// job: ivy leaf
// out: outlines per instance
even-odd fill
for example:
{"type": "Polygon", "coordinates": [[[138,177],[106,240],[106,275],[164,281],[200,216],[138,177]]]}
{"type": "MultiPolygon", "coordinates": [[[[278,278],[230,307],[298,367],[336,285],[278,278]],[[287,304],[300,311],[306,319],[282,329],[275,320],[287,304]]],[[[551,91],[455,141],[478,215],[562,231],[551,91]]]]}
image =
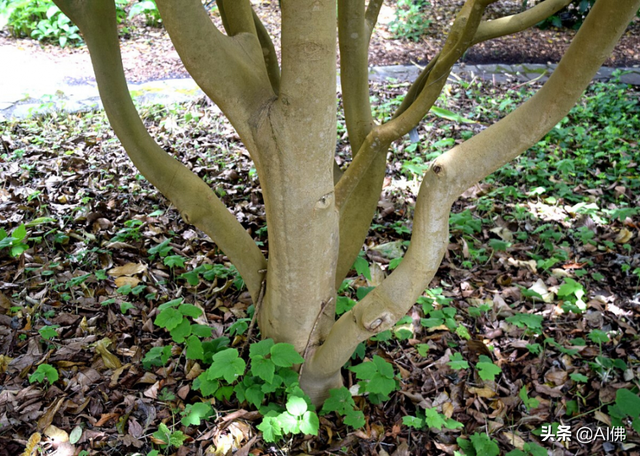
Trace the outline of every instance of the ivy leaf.
{"type": "Polygon", "coordinates": [[[183,343],[187,337],[191,335],[191,324],[186,318],[182,318],[182,319],[178,325],[170,331],[173,340],[177,343],[183,343]]]}
{"type": "Polygon", "coordinates": [[[413,416],[404,416],[402,420],[402,423],[406,426],[408,426],[419,430],[423,428],[425,424],[423,419],[413,416]]]}
{"type": "Polygon", "coordinates": [[[255,427],[263,433],[263,439],[267,442],[274,442],[278,440],[282,435],[282,430],[278,418],[273,416],[265,416],[263,420],[260,424],[255,427]]]}
{"type": "Polygon", "coordinates": [[[252,359],[258,356],[265,357],[270,354],[270,349],[274,346],[274,341],[271,339],[264,339],[259,342],[251,344],[249,352],[249,357],[252,359]]]}
{"type": "Polygon", "coordinates": [[[444,416],[445,415],[439,414],[435,408],[431,408],[429,409],[425,409],[425,422],[428,427],[433,428],[439,430],[446,424],[444,416]]]}
{"type": "Polygon", "coordinates": [[[476,367],[480,376],[484,380],[489,380],[493,381],[497,375],[501,372],[501,368],[493,363],[490,358],[482,354],[479,358],[480,362],[476,363],[476,367]]]}
{"type": "Polygon", "coordinates": [[[273,382],[275,370],[275,366],[271,359],[264,358],[263,356],[258,355],[251,358],[251,370],[252,374],[260,378],[269,384],[273,382]]]}
{"type": "Polygon", "coordinates": [[[192,304],[183,304],[178,307],[179,312],[183,315],[186,316],[193,318],[197,318],[198,317],[202,314],[202,310],[196,306],[192,304]]]}
{"type": "Polygon", "coordinates": [[[393,366],[388,362],[381,357],[376,354],[373,358],[373,362],[377,369],[379,374],[383,377],[390,379],[392,379],[394,376],[393,366]]]}
{"type": "Polygon", "coordinates": [[[192,334],[202,338],[211,337],[212,337],[212,328],[206,325],[196,324],[192,324],[191,326],[192,334]]]}
{"type": "Polygon", "coordinates": [[[186,358],[193,360],[202,360],[204,357],[204,352],[201,340],[197,336],[192,335],[187,339],[186,344],[186,358]]]}
{"type": "Polygon", "coordinates": [[[351,394],[347,388],[343,386],[343,387],[336,389],[331,389],[329,398],[325,400],[321,412],[323,415],[334,411],[342,415],[345,415],[354,408],[355,404],[351,394]]]}
{"type": "Polygon", "coordinates": [[[347,425],[357,429],[363,427],[365,424],[365,420],[364,415],[362,411],[350,410],[345,413],[344,423],[347,425]]]}
{"type": "Polygon", "coordinates": [[[390,393],[395,390],[396,386],[395,380],[380,376],[381,375],[377,375],[372,379],[370,380],[366,387],[366,390],[371,393],[386,395],[390,393]]]}
{"type": "Polygon", "coordinates": [[[317,435],[319,427],[319,420],[316,412],[306,411],[300,420],[300,431],[307,435],[317,435]]]}
{"type": "Polygon", "coordinates": [[[213,408],[209,403],[203,402],[192,404],[187,405],[183,413],[183,417],[180,422],[185,426],[189,426],[191,425],[198,426],[201,424],[201,420],[205,420],[213,415],[213,408]]]}
{"type": "Polygon", "coordinates": [[[278,418],[280,425],[282,429],[283,433],[291,433],[296,434],[300,432],[300,423],[297,417],[292,415],[287,412],[279,414],[278,418]]]}
{"type": "Polygon", "coordinates": [[[299,364],[304,362],[304,358],[298,354],[293,345],[284,343],[279,343],[272,346],[270,350],[272,362],[277,366],[284,367],[290,367],[295,364],[299,364]]]}
{"type": "Polygon", "coordinates": [[[165,328],[170,331],[178,326],[182,322],[183,318],[183,314],[173,307],[169,307],[161,310],[154,320],[154,324],[159,327],[165,328]]]}
{"type": "Polygon", "coordinates": [[[349,367],[349,369],[356,374],[356,378],[363,380],[368,380],[372,379],[377,372],[377,368],[373,362],[368,361],[358,365],[349,367]]]}
{"type": "Polygon", "coordinates": [[[450,357],[450,361],[447,364],[454,370],[466,369],[470,367],[467,361],[463,358],[461,353],[457,352],[450,357]]]}
{"type": "Polygon", "coordinates": [[[499,456],[499,448],[497,444],[486,434],[474,433],[476,434],[471,435],[470,439],[473,444],[474,449],[476,450],[476,454],[486,456],[499,456]]]}
{"type": "Polygon", "coordinates": [[[287,411],[294,416],[301,416],[307,411],[308,407],[307,403],[302,397],[292,396],[287,400],[286,407],[287,411]]]}
{"type": "Polygon", "coordinates": [[[52,366],[48,364],[44,363],[39,365],[34,373],[29,376],[29,383],[38,382],[42,382],[46,379],[51,385],[59,379],[59,375],[57,370],[52,366]]]}
{"type": "Polygon", "coordinates": [[[246,366],[245,361],[239,357],[238,349],[228,348],[215,354],[212,358],[212,363],[209,369],[207,370],[209,379],[224,378],[226,382],[230,384],[234,382],[238,377],[244,373],[246,366]]]}

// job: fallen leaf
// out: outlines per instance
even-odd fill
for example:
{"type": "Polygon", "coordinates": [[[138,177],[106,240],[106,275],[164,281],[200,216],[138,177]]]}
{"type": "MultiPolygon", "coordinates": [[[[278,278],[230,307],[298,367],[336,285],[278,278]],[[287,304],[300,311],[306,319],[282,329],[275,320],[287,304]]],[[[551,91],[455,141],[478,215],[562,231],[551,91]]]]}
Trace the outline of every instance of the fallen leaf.
{"type": "Polygon", "coordinates": [[[142,273],[147,270],[147,266],[143,264],[139,263],[127,263],[127,264],[113,268],[108,271],[108,274],[114,277],[129,276],[142,273]]]}

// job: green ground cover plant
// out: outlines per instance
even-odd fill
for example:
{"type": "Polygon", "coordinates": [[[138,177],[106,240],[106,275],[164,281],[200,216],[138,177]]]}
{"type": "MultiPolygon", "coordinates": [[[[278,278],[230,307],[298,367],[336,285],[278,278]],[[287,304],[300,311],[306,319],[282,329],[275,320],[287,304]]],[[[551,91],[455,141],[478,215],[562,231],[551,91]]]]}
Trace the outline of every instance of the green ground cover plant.
{"type": "MultiPolygon", "coordinates": [[[[360,345],[347,367],[348,387],[333,390],[319,412],[312,407],[291,368],[303,361],[289,345],[256,339],[249,331],[254,310],[245,300],[246,289],[222,254],[204,240],[203,235],[179,224],[176,209],[166,208],[123,157],[101,113],[65,114],[1,124],[8,149],[1,154],[3,171],[12,177],[10,191],[35,197],[21,199],[23,217],[5,224],[0,253],[5,283],[15,279],[24,289],[1,289],[13,304],[5,314],[31,325],[20,330],[15,355],[25,352],[32,337],[54,354],[74,337],[113,337],[117,347],[88,342],[77,349],[78,367],[56,360],[29,367],[28,383],[47,392],[92,366],[105,377],[95,381],[109,394],[112,374],[120,369],[124,392],[155,394],[136,381],[148,375],[167,384],[151,401],[165,419],[152,421],[139,453],[157,454],[195,445],[194,433],[219,428],[219,436],[209,442],[216,448],[239,449],[254,436],[223,427],[223,417],[244,409],[250,429],[263,437],[263,448],[273,445],[282,450],[302,449],[310,435],[327,443],[329,434],[357,435],[361,442],[397,444],[390,432],[394,424],[422,450],[437,452],[434,442],[449,440],[459,455],[487,454],[538,455],[550,448],[536,433],[543,425],[596,425],[602,412],[630,435],[638,429],[636,341],[631,303],[638,294],[637,260],[638,186],[635,149],[640,113],[637,90],[616,82],[592,85],[576,108],[532,149],[482,182],[476,191],[457,203],[450,218],[449,255],[437,277],[399,325],[360,345]],[[484,426],[462,413],[456,397],[489,399],[503,408],[507,425],[488,418],[484,426]],[[77,188],[44,186],[53,165],[77,188]],[[125,275],[112,270],[127,264],[138,265],[125,275]],[[87,324],[71,323],[76,311],[87,318],[87,324]],[[530,416],[546,415],[560,417],[532,422],[530,416]],[[226,435],[236,435],[239,443],[225,443],[226,435]],[[87,130],[99,141],[68,139],[87,138],[87,130]],[[112,200],[127,201],[118,211],[112,200]],[[567,386],[558,397],[557,382],[567,386]]],[[[257,179],[237,142],[226,138],[221,141],[207,131],[225,132],[225,124],[198,104],[172,107],[140,107],[157,139],[196,169],[217,169],[211,183],[223,187],[226,200],[263,248],[269,248],[257,179]],[[174,142],[161,124],[173,115],[182,132],[174,142]],[[232,169],[240,178],[227,178],[232,169]]],[[[336,314],[343,314],[367,296],[408,241],[412,225],[399,223],[403,214],[412,210],[416,176],[391,168],[383,200],[391,201],[393,210],[385,216],[380,208],[366,246],[340,289],[336,314]]],[[[530,96],[530,86],[508,89],[477,82],[461,82],[440,99],[441,109],[458,110],[475,123],[456,122],[434,114],[420,127],[417,147],[407,138],[395,144],[391,152],[402,159],[425,163],[426,155],[442,153],[434,144],[449,137],[457,142],[493,120],[497,99],[506,100],[501,116],[530,96]]],[[[134,449],[118,442],[117,424],[113,424],[113,448],[134,454],[134,449]]],[[[483,417],[499,412],[490,405],[478,409],[471,408],[483,417]]],[[[134,410],[123,422],[143,420],[134,410]]],[[[360,450],[347,441],[343,454],[360,450]]],[[[16,213],[5,201],[2,214],[16,213]]],[[[346,146],[338,136],[338,151],[346,146]]]]}

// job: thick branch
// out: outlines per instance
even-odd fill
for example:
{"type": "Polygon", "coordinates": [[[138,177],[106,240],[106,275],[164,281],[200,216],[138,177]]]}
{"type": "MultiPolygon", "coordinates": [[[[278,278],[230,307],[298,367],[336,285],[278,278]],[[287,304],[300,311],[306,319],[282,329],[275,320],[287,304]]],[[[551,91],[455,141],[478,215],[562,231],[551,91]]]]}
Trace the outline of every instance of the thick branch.
{"type": "MultiPolygon", "coordinates": [[[[502,36],[513,34],[526,29],[550,16],[571,2],[571,0],[546,0],[525,12],[491,21],[482,21],[478,27],[472,41],[472,45],[502,36]]],[[[414,102],[418,95],[424,88],[431,71],[442,53],[438,53],[421,72],[410,88],[401,105],[397,110],[393,116],[396,117],[403,113],[414,102]]]]}
{"type": "MultiPolygon", "coordinates": [[[[416,205],[411,244],[400,266],[372,292],[336,322],[325,342],[306,363],[304,374],[310,378],[322,378],[327,385],[334,384],[340,369],[355,349],[358,343],[381,331],[388,329],[412,306],[432,278],[439,265],[448,241],[448,215],[452,202],[467,188],[535,144],[541,137],[567,114],[604,61],[640,6],[640,0],[599,0],[590,13],[557,68],[542,89],[532,98],[496,124],[435,160],[423,181],[416,205]]],[[[301,386],[309,381],[302,377],[301,386]]]]}
{"type": "Polygon", "coordinates": [[[572,0],[545,0],[532,8],[521,13],[489,21],[483,21],[479,26],[473,39],[473,44],[522,31],[549,17],[569,4],[572,0]]]}
{"type": "Polygon", "coordinates": [[[367,36],[367,42],[370,42],[371,36],[376,25],[381,8],[383,4],[383,0],[370,0],[367,6],[365,17],[366,28],[367,36]]]}
{"type": "Polygon", "coordinates": [[[258,38],[261,46],[264,60],[270,82],[273,90],[276,95],[279,95],[280,85],[280,69],[276,51],[272,40],[263,23],[254,11],[253,16],[258,38]]]}
{"type": "Polygon", "coordinates": [[[233,36],[243,33],[248,33],[256,36],[256,29],[253,16],[253,11],[249,0],[217,0],[217,4],[223,21],[223,25],[228,35],[233,36]]]}
{"type": "Polygon", "coordinates": [[[335,0],[282,0],[282,74],[280,98],[284,105],[293,107],[297,106],[306,110],[311,106],[328,106],[327,101],[330,96],[335,104],[336,70],[336,35],[335,31],[336,17],[336,9],[335,0]]]}
{"type": "Polygon", "coordinates": [[[411,103],[409,107],[401,106],[402,113],[385,124],[381,128],[380,135],[384,140],[393,141],[406,134],[419,123],[436,101],[454,64],[472,44],[473,38],[480,23],[482,15],[487,6],[498,0],[468,0],[459,13],[453,25],[450,33],[441,52],[427,75],[422,89],[417,97],[411,103]]]}
{"type": "MultiPolygon", "coordinates": [[[[222,110],[236,129],[250,151],[255,149],[250,142],[251,135],[248,130],[247,123],[252,114],[274,96],[265,67],[260,44],[255,33],[239,33],[232,37],[226,36],[214,26],[200,0],[157,0],[157,4],[170,37],[186,68],[194,79],[203,90],[222,110]]],[[[232,31],[235,26],[228,24],[232,31]]],[[[251,26],[255,27],[251,16],[251,26]]]]}
{"type": "Polygon", "coordinates": [[[341,61],[341,83],[346,125],[354,157],[373,125],[369,95],[368,72],[368,40],[365,21],[365,9],[364,0],[338,0],[338,13],[339,41],[341,61]]]}
{"type": "Polygon", "coordinates": [[[102,101],[113,128],[138,170],[178,208],[186,222],[193,224],[209,235],[237,267],[253,297],[257,297],[263,274],[260,270],[266,268],[266,261],[253,240],[210,188],[205,183],[182,164],[159,147],[149,135],[138,115],[130,97],[123,70],[117,33],[114,4],[112,0],[94,0],[90,2],[79,0],[55,0],[57,4],[80,28],[88,45],[102,101]]]}

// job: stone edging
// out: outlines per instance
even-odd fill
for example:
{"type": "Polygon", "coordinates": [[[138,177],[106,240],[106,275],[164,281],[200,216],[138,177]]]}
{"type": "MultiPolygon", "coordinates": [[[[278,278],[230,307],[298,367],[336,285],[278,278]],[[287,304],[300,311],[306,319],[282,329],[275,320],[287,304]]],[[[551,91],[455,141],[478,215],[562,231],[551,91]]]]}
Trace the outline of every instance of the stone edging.
{"type": "MultiPolygon", "coordinates": [[[[0,121],[13,118],[18,119],[54,111],[74,112],[92,110],[102,108],[95,82],[79,81],[64,81],[54,88],[53,95],[41,93],[31,97],[16,93],[0,94],[0,121]]],[[[552,64],[545,65],[535,64],[503,65],[499,64],[489,65],[469,65],[462,64],[454,66],[450,79],[453,83],[457,79],[479,79],[496,83],[515,82],[525,83],[532,81],[544,82],[558,65],[552,64]]],[[[128,85],[135,101],[140,104],[157,103],[165,105],[190,101],[205,95],[192,79],[170,79],[128,85]]],[[[370,69],[370,80],[381,82],[390,80],[403,81],[414,81],[421,69],[415,65],[374,67],[370,69]]],[[[620,75],[620,82],[640,87],[640,67],[618,68],[627,74],[620,75]]],[[[593,80],[606,81],[611,79],[614,68],[602,67],[593,80]]]]}

